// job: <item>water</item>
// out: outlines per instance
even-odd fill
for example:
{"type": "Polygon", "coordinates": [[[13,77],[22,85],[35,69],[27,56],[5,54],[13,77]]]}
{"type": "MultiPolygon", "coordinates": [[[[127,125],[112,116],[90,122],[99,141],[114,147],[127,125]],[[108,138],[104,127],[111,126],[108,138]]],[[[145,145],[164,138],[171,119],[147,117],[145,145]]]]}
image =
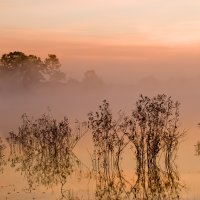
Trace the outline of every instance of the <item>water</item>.
{"type": "MultiPolygon", "coordinates": [[[[131,93],[129,89],[108,89],[101,90],[91,90],[85,91],[77,89],[69,90],[66,94],[63,90],[57,91],[56,95],[51,91],[34,91],[34,93],[6,96],[1,97],[1,137],[6,148],[1,150],[5,156],[1,160],[1,166],[0,199],[86,199],[109,199],[101,193],[110,193],[110,199],[134,199],[134,194],[132,186],[137,182],[137,162],[134,145],[126,137],[124,144],[128,143],[120,157],[120,170],[123,175],[123,181],[119,182],[119,174],[116,169],[115,162],[115,155],[117,148],[113,149],[112,154],[106,155],[109,161],[106,165],[110,168],[106,170],[110,177],[107,181],[105,174],[104,167],[104,159],[100,158],[100,167],[94,167],[95,155],[93,150],[99,150],[95,145],[92,130],[88,130],[87,124],[81,122],[88,121],[88,112],[98,110],[98,105],[102,104],[102,99],[108,99],[114,119],[118,119],[124,114],[129,115],[135,107],[135,102],[139,98],[137,94],[131,93]],[[50,120],[50,124],[46,123],[49,130],[52,129],[54,122],[52,119],[56,119],[58,124],[62,124],[59,130],[52,130],[33,138],[30,132],[41,133],[43,129],[43,122],[50,120]],[[16,135],[19,134],[18,126],[21,126],[21,139],[13,137],[9,144],[6,139],[9,135],[8,132],[13,131],[16,135]],[[21,115],[27,111],[29,121],[25,118],[21,120],[21,115]],[[29,128],[30,121],[41,125],[29,128]],[[64,115],[70,117],[68,121],[64,119],[64,115]],[[42,113],[46,113],[46,118],[42,118],[42,113]],[[64,131],[70,125],[68,132],[64,131]],[[127,195],[128,191],[132,191],[132,193],[127,195]],[[120,108],[123,112],[119,113],[120,108]],[[36,122],[40,118],[41,120],[36,122]]],[[[177,172],[179,188],[176,192],[181,198],[191,200],[200,198],[199,183],[200,185],[200,158],[195,153],[195,145],[199,139],[198,135],[199,131],[198,122],[198,101],[194,99],[194,103],[190,104],[190,98],[180,94],[176,94],[177,98],[181,96],[182,103],[180,113],[180,132],[186,131],[185,136],[180,138],[177,153],[173,164],[177,172]]],[[[163,158],[161,154],[160,163],[160,168],[164,169],[163,158]]],[[[163,180],[167,177],[160,172],[163,180]]],[[[165,193],[173,191],[165,188],[165,193]]],[[[142,193],[145,191],[141,190],[137,193],[142,193]]],[[[195,97],[195,93],[191,98],[195,97]]],[[[161,199],[165,199],[162,195],[161,199]]],[[[179,199],[176,195],[175,199],[179,199]]]]}

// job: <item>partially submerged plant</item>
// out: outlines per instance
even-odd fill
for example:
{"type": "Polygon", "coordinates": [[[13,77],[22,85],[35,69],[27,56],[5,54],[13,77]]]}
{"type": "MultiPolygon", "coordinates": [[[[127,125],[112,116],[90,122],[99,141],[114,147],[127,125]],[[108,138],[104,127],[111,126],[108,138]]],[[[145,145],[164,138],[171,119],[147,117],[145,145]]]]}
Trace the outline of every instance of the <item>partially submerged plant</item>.
{"type": "Polygon", "coordinates": [[[126,198],[127,194],[125,189],[126,185],[125,186],[126,181],[123,177],[121,168],[120,167],[120,160],[122,152],[125,147],[129,142],[124,139],[125,134],[121,134],[120,129],[121,129],[120,125],[123,119],[123,114],[117,121],[113,120],[113,117],[109,107],[109,103],[105,100],[104,100],[102,105],[99,106],[99,110],[95,113],[89,113],[89,127],[91,128],[94,145],[93,160],[93,169],[96,179],[96,199],[122,199],[126,198]]]}
{"type": "Polygon", "coordinates": [[[109,103],[105,100],[96,113],[89,113],[89,125],[91,129],[94,143],[93,162],[93,168],[96,179],[96,199],[121,199],[166,200],[179,199],[179,193],[182,187],[179,178],[177,168],[174,162],[176,155],[180,138],[183,136],[183,133],[179,132],[178,128],[179,116],[179,103],[171,101],[171,97],[167,97],[166,95],[158,95],[152,98],[144,97],[141,95],[139,100],[136,103],[136,108],[130,117],[122,115],[117,121],[113,120],[113,116],[109,107],[109,103]],[[124,150],[130,142],[133,144],[135,150],[136,164],[136,182],[131,184],[131,189],[129,192],[127,185],[130,185],[123,176],[122,170],[120,166],[120,159],[124,150]]]}
{"type": "Polygon", "coordinates": [[[178,131],[179,113],[179,102],[173,102],[171,98],[164,95],[158,95],[152,98],[144,97],[141,95],[139,99],[136,103],[136,108],[133,112],[131,117],[126,119],[126,123],[129,127],[127,134],[128,137],[133,144],[135,149],[136,165],[137,165],[136,170],[137,180],[132,190],[133,190],[136,199],[152,200],[175,199],[179,199],[179,191],[181,187],[176,166],[174,162],[176,156],[179,140],[184,134],[178,131]]]}
{"type": "Polygon", "coordinates": [[[24,174],[29,184],[30,189],[37,184],[41,184],[45,186],[50,187],[56,184],[61,184],[61,192],[64,196],[63,186],[64,186],[68,178],[78,169],[82,166],[80,161],[73,152],[73,150],[78,142],[84,134],[86,130],[86,124],[80,125],[77,121],[77,125],[74,132],[70,127],[68,119],[66,118],[59,122],[47,115],[44,115],[40,118],[36,120],[31,120],[24,114],[22,118],[22,124],[19,128],[18,133],[10,132],[10,135],[7,140],[10,146],[10,161],[12,166],[17,166],[17,170],[24,174]],[[82,125],[83,131],[81,128],[82,125]]]}
{"type": "MultiPolygon", "coordinates": [[[[180,199],[179,193],[182,188],[175,161],[179,143],[183,133],[179,131],[179,103],[174,101],[169,97],[163,94],[150,98],[141,95],[139,99],[136,103],[136,107],[131,116],[125,116],[123,112],[119,116],[117,120],[114,120],[108,101],[104,100],[95,113],[89,113],[89,119],[88,123],[82,123],[77,122],[75,127],[72,129],[67,118],[59,122],[48,115],[44,115],[36,120],[30,119],[24,114],[22,118],[22,123],[17,133],[11,132],[7,140],[10,147],[10,158],[11,166],[17,166],[17,170],[24,174],[28,181],[30,188],[40,184],[49,187],[57,184],[61,184],[61,198],[70,199],[77,198],[68,190],[64,190],[64,186],[69,179],[78,171],[82,171],[83,165],[73,152],[76,145],[89,128],[92,134],[94,149],[92,156],[93,172],[96,182],[96,188],[95,199],[100,200],[119,200],[123,199],[146,200],[175,200],[180,199]],[[129,144],[133,145],[136,162],[136,170],[131,174],[136,176],[136,181],[131,183],[126,180],[121,165],[121,160],[125,151],[129,144]]],[[[1,157],[3,148],[0,148],[0,155],[1,157]]],[[[2,146],[0,140],[0,147],[2,146]]]]}

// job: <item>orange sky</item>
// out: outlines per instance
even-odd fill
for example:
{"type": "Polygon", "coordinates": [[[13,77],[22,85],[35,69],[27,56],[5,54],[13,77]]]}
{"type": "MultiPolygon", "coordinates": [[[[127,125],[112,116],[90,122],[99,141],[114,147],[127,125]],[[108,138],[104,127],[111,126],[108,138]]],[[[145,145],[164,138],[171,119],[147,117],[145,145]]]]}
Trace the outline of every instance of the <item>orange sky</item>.
{"type": "Polygon", "coordinates": [[[114,69],[116,71],[115,78],[119,79],[122,73],[126,81],[130,83],[133,78],[129,75],[135,73],[135,77],[141,78],[145,76],[152,75],[157,77],[168,76],[168,78],[179,76],[198,76],[200,72],[199,66],[200,38],[200,1],[196,0],[171,0],[167,1],[153,0],[148,1],[144,0],[108,0],[87,0],[83,1],[79,0],[70,1],[62,0],[58,2],[51,0],[36,1],[30,0],[0,0],[0,56],[1,54],[16,50],[22,51],[28,54],[35,54],[44,58],[49,53],[55,53],[60,59],[63,65],[63,69],[70,76],[81,78],[82,74],[88,69],[92,69],[96,70],[98,74],[104,77],[106,81],[113,82],[112,73],[114,69]]]}
{"type": "MultiPolygon", "coordinates": [[[[167,72],[174,68],[178,71],[183,66],[189,74],[200,75],[200,70],[196,70],[199,63],[200,37],[200,0],[194,0],[187,1],[177,0],[171,0],[167,1],[155,0],[108,0],[110,1],[102,0],[60,0],[59,2],[52,0],[37,0],[33,1],[21,0],[0,0],[0,54],[11,51],[18,50],[44,57],[49,53],[56,53],[61,60],[66,71],[73,75],[91,68],[97,70],[98,73],[105,75],[105,69],[122,68],[122,66],[127,73],[131,72],[146,71],[146,73],[140,73],[139,76],[143,76],[163,71],[167,72]]],[[[118,73],[120,75],[120,69],[118,73]]]]}
{"type": "Polygon", "coordinates": [[[99,42],[103,41],[126,44],[160,44],[170,45],[200,43],[200,2],[196,0],[187,1],[177,0],[162,1],[158,0],[125,0],[127,1],[119,0],[83,0],[78,0],[72,1],[60,0],[59,3],[53,0],[48,0],[38,1],[40,0],[31,1],[21,0],[20,2],[16,0],[1,0],[0,5],[0,22],[1,28],[0,41],[6,37],[11,39],[18,40],[23,37],[23,38],[36,41],[42,31],[41,39],[45,39],[54,40],[59,38],[61,40],[69,40],[74,39],[80,41],[87,39],[99,42]]]}

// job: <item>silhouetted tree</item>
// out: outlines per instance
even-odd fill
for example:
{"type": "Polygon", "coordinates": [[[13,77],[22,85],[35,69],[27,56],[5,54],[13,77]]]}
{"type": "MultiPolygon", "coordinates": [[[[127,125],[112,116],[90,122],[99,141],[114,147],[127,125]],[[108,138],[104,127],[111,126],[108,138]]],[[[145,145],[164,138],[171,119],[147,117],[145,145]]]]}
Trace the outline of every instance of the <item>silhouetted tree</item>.
{"type": "Polygon", "coordinates": [[[64,73],[60,71],[61,64],[56,56],[51,54],[46,58],[44,62],[38,57],[34,55],[27,55],[22,52],[14,51],[16,52],[11,52],[7,54],[2,55],[0,62],[0,79],[4,81],[7,81],[12,84],[11,86],[13,86],[13,84],[24,85],[26,86],[29,85],[35,84],[43,81],[47,81],[51,80],[55,81],[59,81],[64,79],[65,75],[64,73]]]}
{"type": "Polygon", "coordinates": [[[59,60],[55,54],[50,54],[49,53],[48,58],[46,58],[44,62],[45,66],[46,73],[49,75],[50,82],[51,81],[55,82],[60,81],[65,79],[65,75],[64,73],[60,71],[61,65],[59,60]]]}
{"type": "Polygon", "coordinates": [[[11,52],[7,54],[4,54],[1,58],[1,67],[0,65],[1,79],[2,79],[11,81],[15,83],[26,84],[36,83],[42,80],[43,80],[43,75],[42,73],[44,66],[40,58],[33,55],[28,55],[30,56],[25,55],[24,53],[15,51],[16,52],[11,52]]]}
{"type": "Polygon", "coordinates": [[[15,52],[11,52],[7,54],[2,55],[1,60],[1,65],[2,63],[1,69],[5,71],[14,71],[19,69],[23,67],[24,63],[27,61],[27,57],[24,53],[16,51],[15,52]]]}

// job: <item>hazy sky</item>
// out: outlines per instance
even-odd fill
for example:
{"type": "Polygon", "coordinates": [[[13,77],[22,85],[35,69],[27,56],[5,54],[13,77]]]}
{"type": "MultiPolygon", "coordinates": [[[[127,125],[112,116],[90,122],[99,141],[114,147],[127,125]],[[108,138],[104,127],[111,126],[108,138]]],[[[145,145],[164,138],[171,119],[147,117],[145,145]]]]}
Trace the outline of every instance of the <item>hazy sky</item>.
{"type": "MultiPolygon", "coordinates": [[[[59,2],[52,0],[0,0],[1,17],[0,20],[2,30],[11,31],[6,37],[11,37],[16,36],[13,31],[18,31],[17,34],[21,33],[25,35],[28,30],[35,33],[51,31],[50,32],[58,36],[62,34],[63,39],[70,39],[69,37],[83,39],[88,39],[92,38],[97,40],[104,39],[112,40],[116,39],[115,43],[124,43],[129,44],[142,43],[181,43],[200,42],[200,28],[199,24],[200,20],[200,1],[196,0],[185,0],[187,1],[177,0],[162,1],[160,0],[111,0],[67,0],[59,0],[59,2]]],[[[45,33],[47,37],[51,38],[53,35],[45,33]]],[[[0,36],[5,36],[3,32],[0,36]]]]}
{"type": "Polygon", "coordinates": [[[183,64],[189,74],[200,74],[197,69],[200,46],[200,0],[170,0],[166,1],[158,0],[63,0],[56,1],[52,0],[0,0],[0,54],[15,50],[20,50],[29,53],[36,54],[43,57],[50,53],[54,53],[58,55],[63,63],[67,65],[68,71],[72,75],[90,68],[96,69],[102,75],[106,74],[104,68],[109,68],[112,72],[113,68],[118,68],[118,77],[121,74],[120,69],[124,66],[124,71],[128,74],[134,70],[137,75],[138,69],[149,73],[139,75],[141,76],[164,71],[168,72],[174,67],[178,72],[183,64]],[[193,60],[194,65],[185,65],[193,60]]]}

